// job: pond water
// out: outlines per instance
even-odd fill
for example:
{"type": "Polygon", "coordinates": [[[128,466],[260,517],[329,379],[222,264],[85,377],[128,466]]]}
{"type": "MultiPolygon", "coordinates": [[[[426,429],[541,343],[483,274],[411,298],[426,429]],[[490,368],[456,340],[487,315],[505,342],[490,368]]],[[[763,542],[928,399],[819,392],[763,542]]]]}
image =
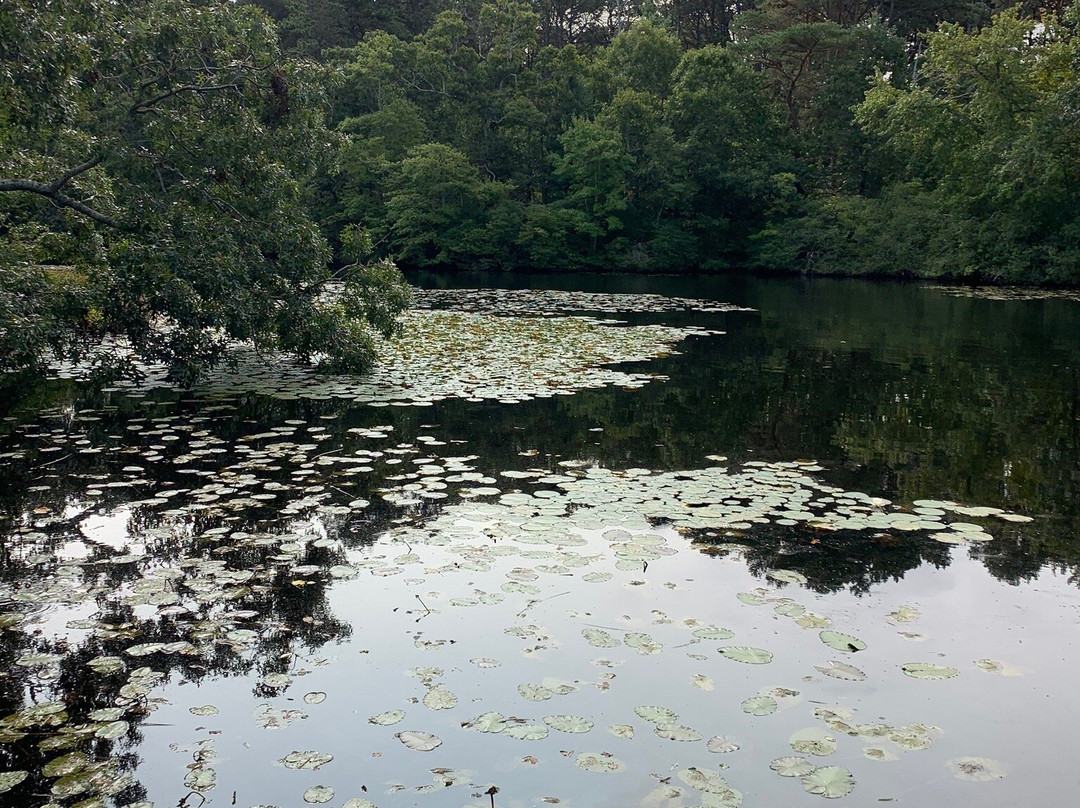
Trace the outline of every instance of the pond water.
{"type": "Polygon", "coordinates": [[[1080,648],[1080,303],[1069,299],[995,299],[927,286],[812,280],[453,275],[415,277],[424,291],[384,369],[365,379],[322,379],[267,357],[248,356],[192,392],[164,389],[151,368],[145,384],[82,397],[75,382],[61,378],[0,421],[0,805],[121,806],[540,806],[680,808],[693,806],[1064,805],[1080,786],[1071,716],[1080,713],[1075,677],[1080,648]]]}

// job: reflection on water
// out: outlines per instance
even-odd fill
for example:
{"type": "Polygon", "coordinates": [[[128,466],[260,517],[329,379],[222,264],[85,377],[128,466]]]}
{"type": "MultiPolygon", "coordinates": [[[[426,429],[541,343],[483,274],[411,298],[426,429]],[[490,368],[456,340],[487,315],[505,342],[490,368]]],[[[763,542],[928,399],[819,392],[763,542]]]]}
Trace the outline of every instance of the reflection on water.
{"type": "MultiPolygon", "coordinates": [[[[611,386],[521,403],[439,401],[429,408],[374,408],[321,398],[285,402],[253,394],[207,399],[172,393],[80,400],[71,387],[58,387],[4,421],[0,585],[0,805],[234,804],[425,804],[516,804],[707,805],[816,803],[814,788],[842,790],[849,769],[860,799],[944,798],[1004,806],[1026,792],[1054,801],[1068,779],[1031,749],[1053,750],[1039,699],[1064,691],[1068,667],[1047,628],[1051,616],[1075,626],[1078,512],[1080,308],[1072,300],[998,301],[951,297],[927,288],[841,282],[501,277],[498,282],[729,301],[758,311],[671,311],[658,304],[619,316],[633,324],[661,323],[686,329],[680,354],[625,368],[668,378],[636,389],[611,386]],[[791,736],[803,730],[829,734],[827,757],[791,736]],[[406,748],[413,731],[443,741],[427,753],[406,748]],[[973,709],[962,695],[1004,705],[994,718],[973,709]],[[669,710],[672,721],[643,720],[642,704],[669,710]],[[461,727],[490,712],[500,732],[461,727]],[[367,719],[394,709],[407,715],[390,727],[367,719]],[[940,670],[955,678],[916,680],[910,673],[940,670]],[[1002,721],[1012,728],[1014,740],[992,740],[1002,721]],[[768,764],[795,755],[807,763],[768,764]]],[[[455,277],[465,287],[493,279],[455,277]]]]}

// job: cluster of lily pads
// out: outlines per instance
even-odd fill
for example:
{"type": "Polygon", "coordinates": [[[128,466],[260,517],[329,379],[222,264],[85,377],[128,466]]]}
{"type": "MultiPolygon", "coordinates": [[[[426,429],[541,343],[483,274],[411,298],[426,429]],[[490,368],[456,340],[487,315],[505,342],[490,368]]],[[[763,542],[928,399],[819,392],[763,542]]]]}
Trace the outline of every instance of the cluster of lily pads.
{"type": "Polygon", "coordinates": [[[752,309],[728,303],[644,293],[610,293],[533,289],[418,289],[413,293],[416,307],[491,313],[501,316],[527,317],[548,316],[557,313],[581,312],[613,314],[636,313],[696,312],[711,313],[746,312],[752,309]]]}

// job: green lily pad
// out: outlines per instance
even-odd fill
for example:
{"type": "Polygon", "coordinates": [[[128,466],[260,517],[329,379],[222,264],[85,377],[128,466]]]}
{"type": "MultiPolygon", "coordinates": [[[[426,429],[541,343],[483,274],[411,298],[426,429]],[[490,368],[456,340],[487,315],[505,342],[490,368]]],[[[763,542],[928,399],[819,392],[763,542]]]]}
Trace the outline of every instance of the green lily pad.
{"type": "Polygon", "coordinates": [[[626,764],[607,753],[582,752],[576,759],[575,763],[578,767],[588,772],[605,773],[616,773],[626,769],[626,764]]]}
{"type": "Polygon", "coordinates": [[[600,648],[613,648],[621,645],[621,641],[603,630],[592,628],[586,628],[582,630],[582,635],[590,645],[600,648]]]}
{"type": "Polygon", "coordinates": [[[782,777],[801,777],[810,773],[817,767],[807,759],[800,756],[787,756],[774,759],[770,764],[770,768],[782,777]]]}
{"type": "Polygon", "coordinates": [[[811,727],[796,732],[790,737],[789,742],[794,751],[812,754],[819,756],[828,756],[837,750],[837,742],[833,737],[818,727],[811,727]]]}
{"type": "Polygon", "coordinates": [[[504,716],[500,713],[492,711],[483,714],[470,721],[464,723],[462,726],[484,733],[499,733],[505,730],[507,724],[504,716]]]}
{"type": "Polygon", "coordinates": [[[457,697],[454,693],[447,689],[442,687],[433,687],[426,692],[422,700],[424,705],[430,709],[435,710],[442,710],[451,709],[457,705],[458,701],[457,697]]]}
{"type": "Polygon", "coordinates": [[[818,634],[821,641],[830,647],[838,651],[851,653],[859,651],[865,650],[867,646],[864,642],[857,638],[850,635],[830,630],[823,630],[818,634]]]}
{"type": "Polygon", "coordinates": [[[554,715],[543,718],[544,723],[552,728],[562,732],[571,733],[584,733],[589,731],[593,726],[593,722],[586,718],[574,715],[554,715]]]}
{"type": "Polygon", "coordinates": [[[541,685],[537,685],[526,683],[518,685],[517,689],[520,695],[527,700],[536,702],[548,700],[554,695],[553,691],[541,685]]]}
{"type": "Polygon", "coordinates": [[[434,749],[441,745],[442,741],[439,737],[432,734],[420,731],[403,731],[395,734],[395,737],[407,748],[414,751],[426,752],[434,749]]]}
{"type": "Polygon", "coordinates": [[[505,736],[519,740],[541,740],[547,737],[549,733],[547,726],[522,724],[511,724],[501,733],[505,736]]]}
{"type": "Polygon", "coordinates": [[[666,708],[657,706],[643,705],[634,708],[634,712],[641,718],[655,724],[665,724],[672,723],[678,720],[678,714],[666,708]]]}
{"type": "Polygon", "coordinates": [[[318,691],[316,692],[310,692],[304,695],[303,699],[306,704],[313,705],[322,703],[326,699],[327,693],[318,691]]]}
{"type": "Polygon", "coordinates": [[[719,653],[729,659],[746,664],[766,664],[772,661],[773,657],[772,653],[763,649],[746,646],[726,646],[718,649],[719,653]]]}
{"type": "Polygon", "coordinates": [[[727,753],[737,751],[741,746],[726,736],[714,736],[707,741],[706,746],[707,750],[712,753],[727,753]]]}
{"type": "Polygon", "coordinates": [[[204,717],[218,715],[219,713],[219,709],[212,705],[205,705],[203,706],[189,708],[189,712],[193,715],[204,717]]]}
{"type": "Polygon", "coordinates": [[[1001,779],[1006,776],[1006,771],[999,762],[984,757],[962,757],[948,761],[947,765],[955,777],[959,779],[980,782],[984,782],[1001,779]]]}
{"type": "Polygon", "coordinates": [[[309,750],[305,751],[293,751],[278,761],[284,767],[297,770],[317,770],[322,766],[330,762],[334,759],[332,754],[309,750]]]}
{"type": "Polygon", "coordinates": [[[665,723],[663,724],[657,724],[655,728],[655,733],[664,739],[683,742],[692,742],[702,740],[702,735],[694,729],[673,723],[665,723]]]}
{"type": "Polygon", "coordinates": [[[943,666],[930,663],[916,662],[901,665],[901,670],[909,677],[921,679],[942,679],[953,678],[959,675],[959,670],[953,667],[943,666]]]}
{"type": "Polygon", "coordinates": [[[27,778],[29,773],[26,771],[19,770],[13,771],[0,772],[0,794],[9,791],[13,788],[21,783],[27,778]]]}
{"type": "Polygon", "coordinates": [[[829,662],[828,667],[822,666],[815,666],[815,669],[825,675],[830,677],[847,681],[865,681],[867,677],[865,673],[859,669],[847,664],[835,660],[829,662]]]}
{"type": "Polygon", "coordinates": [[[802,777],[802,785],[807,792],[829,798],[839,798],[847,795],[853,790],[855,782],[851,772],[843,767],[829,766],[816,769],[812,772],[802,777]]]}
{"type": "Polygon", "coordinates": [[[304,793],[303,797],[304,801],[310,804],[321,804],[329,802],[333,797],[335,792],[332,787],[321,785],[308,788],[304,793]]]}
{"type": "Polygon", "coordinates": [[[778,702],[773,698],[769,696],[756,696],[745,699],[741,704],[741,708],[744,713],[756,716],[765,716],[770,715],[776,712],[778,708],[778,702]]]}
{"type": "Polygon", "coordinates": [[[382,726],[387,726],[395,724],[401,721],[406,715],[405,711],[397,709],[388,711],[372,716],[368,719],[369,723],[382,726]]]}
{"type": "Polygon", "coordinates": [[[735,636],[733,632],[725,628],[712,626],[700,628],[692,632],[693,636],[700,639],[711,640],[726,640],[735,636]]]}

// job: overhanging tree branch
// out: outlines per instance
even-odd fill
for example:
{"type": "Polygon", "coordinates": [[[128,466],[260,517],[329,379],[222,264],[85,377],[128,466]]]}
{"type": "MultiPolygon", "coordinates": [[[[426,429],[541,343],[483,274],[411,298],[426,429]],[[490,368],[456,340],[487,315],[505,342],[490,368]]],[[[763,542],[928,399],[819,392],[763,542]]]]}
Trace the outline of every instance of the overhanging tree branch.
{"type": "MultiPolygon", "coordinates": [[[[61,187],[77,174],[88,169],[79,166],[63,174],[60,179],[51,184],[22,179],[0,179],[0,192],[24,192],[36,194],[51,199],[57,206],[70,208],[99,223],[114,228],[121,227],[114,219],[92,208],[88,205],[61,192],[61,187]]],[[[100,162],[100,158],[96,158],[96,162],[100,162]]]]}

